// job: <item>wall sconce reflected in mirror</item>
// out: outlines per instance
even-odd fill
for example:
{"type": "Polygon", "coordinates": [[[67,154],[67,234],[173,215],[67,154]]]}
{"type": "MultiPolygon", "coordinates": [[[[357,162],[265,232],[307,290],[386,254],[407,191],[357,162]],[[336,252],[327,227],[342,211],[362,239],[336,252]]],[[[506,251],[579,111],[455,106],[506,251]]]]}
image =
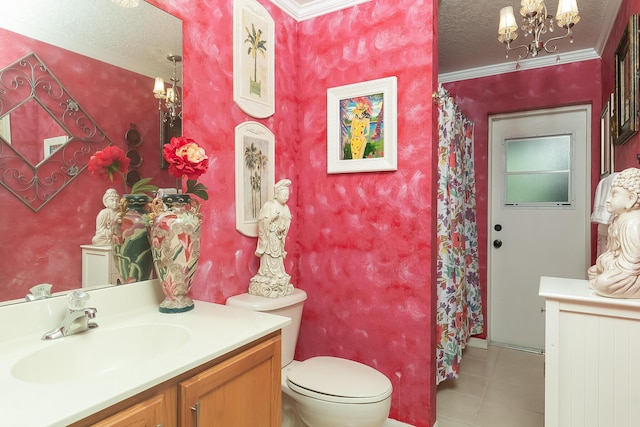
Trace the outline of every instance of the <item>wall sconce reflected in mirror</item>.
{"type": "Polygon", "coordinates": [[[173,63],[173,70],[171,80],[171,86],[165,89],[165,81],[160,77],[156,77],[153,91],[154,97],[158,99],[158,108],[161,112],[162,120],[164,122],[168,122],[170,127],[173,127],[175,120],[178,118],[182,119],[181,98],[177,84],[180,80],[177,76],[177,63],[182,62],[182,57],[178,55],[168,55],[167,59],[173,63]]]}

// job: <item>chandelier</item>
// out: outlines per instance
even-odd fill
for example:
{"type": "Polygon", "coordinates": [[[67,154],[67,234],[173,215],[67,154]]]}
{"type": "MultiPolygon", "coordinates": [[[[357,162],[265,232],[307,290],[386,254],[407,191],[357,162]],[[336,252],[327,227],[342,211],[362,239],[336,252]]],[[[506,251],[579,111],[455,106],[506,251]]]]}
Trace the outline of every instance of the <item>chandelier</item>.
{"type": "Polygon", "coordinates": [[[173,63],[173,71],[171,79],[171,86],[165,89],[165,81],[160,77],[156,77],[153,91],[154,97],[158,99],[158,108],[161,112],[163,122],[169,122],[169,126],[173,127],[174,121],[178,118],[182,119],[181,98],[177,84],[180,80],[177,76],[177,63],[182,62],[182,57],[178,55],[168,55],[167,59],[173,63]]]}
{"type": "Polygon", "coordinates": [[[509,51],[519,49],[525,49],[518,55],[516,69],[520,69],[520,61],[530,56],[535,59],[541,51],[548,53],[556,53],[556,63],[560,60],[558,48],[554,42],[569,37],[571,43],[573,43],[572,27],[580,21],[576,0],[559,0],[557,11],[555,19],[558,27],[567,29],[565,34],[542,41],[542,36],[549,32],[554,32],[553,15],[548,14],[544,0],[522,0],[520,11],[522,18],[521,29],[526,37],[531,36],[532,40],[529,44],[523,44],[514,48],[510,45],[518,36],[517,30],[518,28],[512,6],[503,7],[500,11],[500,17],[498,33],[498,40],[506,45],[506,57],[509,58],[509,51]]]}

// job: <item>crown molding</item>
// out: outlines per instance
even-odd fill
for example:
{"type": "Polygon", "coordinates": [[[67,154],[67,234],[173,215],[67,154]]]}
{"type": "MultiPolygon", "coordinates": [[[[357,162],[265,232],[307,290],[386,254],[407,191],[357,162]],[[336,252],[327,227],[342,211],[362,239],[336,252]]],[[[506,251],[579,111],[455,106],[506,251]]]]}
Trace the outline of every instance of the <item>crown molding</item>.
{"type": "Polygon", "coordinates": [[[484,77],[508,73],[547,67],[595,59],[600,59],[601,56],[597,53],[595,49],[584,49],[560,54],[560,63],[556,63],[556,55],[549,55],[520,61],[521,68],[516,71],[516,61],[512,62],[481,67],[448,73],[438,74],[438,83],[444,83],[484,77]]]}
{"type": "Polygon", "coordinates": [[[311,0],[306,2],[293,0],[270,0],[273,3],[293,18],[298,22],[316,17],[363,3],[371,1],[372,0],[311,0]]]}

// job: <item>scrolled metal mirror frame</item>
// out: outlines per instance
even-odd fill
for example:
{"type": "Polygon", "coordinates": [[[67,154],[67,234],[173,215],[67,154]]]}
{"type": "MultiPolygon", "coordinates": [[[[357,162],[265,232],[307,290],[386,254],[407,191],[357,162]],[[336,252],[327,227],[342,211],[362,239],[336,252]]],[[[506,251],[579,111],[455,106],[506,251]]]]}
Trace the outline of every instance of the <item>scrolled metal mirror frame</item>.
{"type": "Polygon", "coordinates": [[[68,142],[52,154],[35,165],[30,162],[12,145],[0,137],[0,183],[32,210],[37,212],[86,168],[90,158],[96,152],[111,144],[109,139],[96,123],[78,103],[35,53],[31,53],[0,70],[0,119],[30,100],[35,100],[55,121],[69,137],[68,142]]]}

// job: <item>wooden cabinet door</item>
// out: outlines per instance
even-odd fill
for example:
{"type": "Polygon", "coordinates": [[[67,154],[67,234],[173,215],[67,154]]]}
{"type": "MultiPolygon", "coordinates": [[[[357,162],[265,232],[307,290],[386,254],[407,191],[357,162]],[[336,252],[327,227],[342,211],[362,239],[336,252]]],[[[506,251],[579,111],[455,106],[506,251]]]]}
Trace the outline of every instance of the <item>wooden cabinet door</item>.
{"type": "Polygon", "coordinates": [[[175,386],[174,389],[158,395],[125,409],[118,413],[92,425],[94,427],[176,427],[177,411],[177,400],[175,397],[175,386]]]}
{"type": "Polygon", "coordinates": [[[184,427],[213,427],[217,426],[228,427],[281,427],[281,384],[280,380],[281,368],[281,340],[279,335],[261,343],[179,384],[179,426],[184,427]]]}

